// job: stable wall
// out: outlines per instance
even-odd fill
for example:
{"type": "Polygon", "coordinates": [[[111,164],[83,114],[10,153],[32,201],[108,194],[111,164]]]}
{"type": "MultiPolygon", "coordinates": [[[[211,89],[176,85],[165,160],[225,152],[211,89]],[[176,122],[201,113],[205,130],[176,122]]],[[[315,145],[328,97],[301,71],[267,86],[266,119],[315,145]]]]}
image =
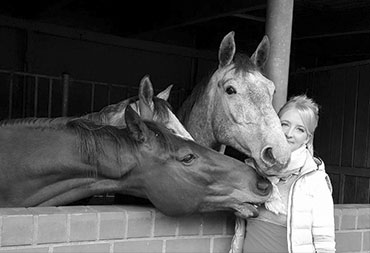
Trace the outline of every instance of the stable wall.
{"type": "Polygon", "coordinates": [[[367,61],[357,62],[302,71],[291,74],[289,84],[289,96],[305,93],[316,101],[320,106],[320,118],[318,126],[315,132],[314,145],[316,155],[322,158],[325,163],[326,171],[329,175],[331,179],[333,187],[333,195],[334,203],[341,204],[365,204],[370,203],[370,89],[370,60],[367,61]]]}
{"type": "MultiPolygon", "coordinates": [[[[234,229],[234,215],[230,212],[219,212],[193,215],[188,217],[174,218],[163,215],[154,208],[131,206],[71,206],[67,207],[9,208],[0,208],[0,252],[42,252],[55,253],[64,252],[135,253],[153,252],[164,253],[228,253],[234,229]]],[[[337,252],[350,252],[355,253],[370,252],[370,205],[335,205],[335,216],[337,252]]]]}

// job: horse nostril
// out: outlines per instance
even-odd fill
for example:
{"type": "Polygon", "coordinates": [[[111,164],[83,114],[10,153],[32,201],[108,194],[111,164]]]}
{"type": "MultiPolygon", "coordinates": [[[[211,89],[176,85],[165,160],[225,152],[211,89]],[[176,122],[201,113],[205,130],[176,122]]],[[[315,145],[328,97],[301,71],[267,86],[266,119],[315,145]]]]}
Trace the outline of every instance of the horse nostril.
{"type": "Polygon", "coordinates": [[[273,151],[271,147],[266,147],[262,150],[261,157],[262,161],[267,165],[270,167],[276,163],[276,159],[273,154],[273,151]]]}

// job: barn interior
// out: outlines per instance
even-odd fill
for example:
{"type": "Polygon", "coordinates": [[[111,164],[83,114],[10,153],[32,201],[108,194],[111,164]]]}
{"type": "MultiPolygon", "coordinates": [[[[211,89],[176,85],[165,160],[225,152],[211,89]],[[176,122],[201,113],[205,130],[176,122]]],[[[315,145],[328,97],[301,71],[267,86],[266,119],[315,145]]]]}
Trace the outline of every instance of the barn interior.
{"type": "MultiPolygon", "coordinates": [[[[73,78],[91,80],[104,86],[103,82],[117,83],[136,87],[143,75],[149,73],[157,90],[162,90],[172,82],[178,85],[170,102],[176,110],[205,72],[217,64],[217,52],[222,38],[230,31],[235,31],[237,50],[251,54],[265,34],[267,0],[202,0],[166,0],[137,2],[133,1],[95,0],[38,0],[32,1],[4,0],[0,9],[0,71],[0,80],[6,84],[14,71],[59,76],[65,72],[70,73],[73,78]]],[[[307,92],[321,105],[321,119],[315,138],[316,153],[324,160],[334,188],[333,195],[335,203],[370,203],[370,86],[370,0],[294,0],[288,94],[307,92]]],[[[35,96],[31,88],[26,91],[21,89],[11,100],[15,107],[10,109],[8,95],[10,90],[3,87],[0,93],[0,117],[51,116],[62,115],[61,96],[58,92],[50,104],[54,111],[33,104],[35,96]],[[29,96],[26,102],[16,101],[29,96]]],[[[83,81],[79,86],[71,86],[68,113],[75,115],[97,110],[108,104],[121,100],[123,96],[115,88],[96,90],[94,95],[109,92],[108,98],[101,96],[90,100],[91,94],[83,81]]],[[[17,82],[34,87],[34,81],[20,78],[17,82]]],[[[125,91],[124,97],[134,94],[125,91]]]]}

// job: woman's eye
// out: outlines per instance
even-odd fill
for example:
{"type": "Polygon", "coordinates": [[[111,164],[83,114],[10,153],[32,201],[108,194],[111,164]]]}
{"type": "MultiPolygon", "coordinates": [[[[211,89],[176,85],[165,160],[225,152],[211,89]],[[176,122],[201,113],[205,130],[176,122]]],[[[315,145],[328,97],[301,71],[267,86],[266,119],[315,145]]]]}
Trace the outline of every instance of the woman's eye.
{"type": "Polygon", "coordinates": [[[181,159],[181,163],[182,162],[186,164],[189,164],[193,162],[195,159],[196,158],[194,154],[189,154],[187,155],[181,159]]]}
{"type": "Polygon", "coordinates": [[[232,94],[236,94],[236,90],[231,86],[230,86],[226,88],[226,93],[230,95],[232,94]]]}

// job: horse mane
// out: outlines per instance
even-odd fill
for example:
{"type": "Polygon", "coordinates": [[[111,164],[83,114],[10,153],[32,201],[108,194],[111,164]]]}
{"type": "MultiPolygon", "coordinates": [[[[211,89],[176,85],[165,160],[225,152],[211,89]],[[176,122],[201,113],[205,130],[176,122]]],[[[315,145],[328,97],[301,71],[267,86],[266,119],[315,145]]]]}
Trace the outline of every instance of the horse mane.
{"type": "MultiPolygon", "coordinates": [[[[139,142],[132,138],[127,128],[119,128],[108,125],[99,125],[89,120],[78,118],[70,120],[66,124],[66,128],[74,131],[78,135],[80,142],[80,151],[83,161],[88,164],[95,165],[99,168],[98,160],[99,156],[107,154],[106,153],[103,142],[107,140],[114,144],[114,149],[115,155],[118,164],[122,164],[121,158],[121,154],[125,152],[129,152],[134,155],[139,153],[139,142]]],[[[150,130],[154,132],[159,143],[164,152],[169,152],[170,150],[174,151],[173,138],[175,138],[166,128],[155,122],[149,121],[144,121],[144,123],[150,130]]]]}
{"type": "Polygon", "coordinates": [[[168,120],[169,116],[168,110],[172,111],[173,113],[173,109],[171,105],[165,100],[154,96],[153,98],[154,108],[154,116],[155,116],[160,119],[163,122],[168,120]]]}
{"type": "Polygon", "coordinates": [[[188,117],[189,117],[193,107],[197,101],[199,101],[203,95],[205,91],[211,77],[214,72],[213,70],[212,72],[210,72],[204,77],[202,79],[193,89],[191,93],[185,100],[180,108],[177,113],[177,116],[181,123],[183,124],[188,121],[188,117]]]}
{"type": "Polygon", "coordinates": [[[47,118],[43,118],[29,117],[27,118],[8,119],[2,120],[0,122],[0,127],[13,126],[18,126],[36,128],[58,128],[63,126],[69,121],[75,118],[71,117],[67,117],[47,118]]]}
{"type": "Polygon", "coordinates": [[[246,73],[253,71],[260,71],[260,69],[251,61],[250,57],[243,53],[236,53],[234,59],[234,64],[236,72],[237,73],[242,71],[243,72],[248,72],[246,73]]]}
{"type": "Polygon", "coordinates": [[[103,141],[107,140],[111,141],[114,145],[114,150],[116,154],[117,161],[120,165],[122,162],[120,159],[119,152],[123,147],[123,143],[126,143],[125,147],[127,147],[131,152],[137,149],[135,143],[130,141],[130,139],[123,134],[117,129],[111,126],[105,125],[105,126],[96,124],[91,121],[83,119],[74,119],[69,121],[65,125],[66,129],[74,132],[78,136],[79,142],[79,149],[83,162],[94,166],[99,167],[98,157],[107,154],[103,147],[103,141]]]}
{"type": "MultiPolygon", "coordinates": [[[[78,136],[78,147],[81,157],[82,162],[93,166],[97,169],[90,176],[97,177],[100,166],[99,161],[99,157],[103,156],[112,151],[104,148],[104,141],[112,142],[117,164],[122,165],[122,154],[129,152],[134,155],[139,154],[139,142],[132,138],[127,128],[121,128],[108,125],[100,125],[88,119],[72,117],[59,117],[57,118],[25,118],[4,120],[0,121],[0,127],[20,127],[36,129],[43,131],[48,129],[58,131],[71,131],[78,136]]],[[[177,137],[169,132],[168,129],[161,124],[153,121],[143,121],[146,126],[154,133],[162,153],[166,153],[176,151],[174,141],[177,137]]],[[[166,100],[158,99],[159,112],[167,111],[164,106],[168,106],[166,100]]]]}

